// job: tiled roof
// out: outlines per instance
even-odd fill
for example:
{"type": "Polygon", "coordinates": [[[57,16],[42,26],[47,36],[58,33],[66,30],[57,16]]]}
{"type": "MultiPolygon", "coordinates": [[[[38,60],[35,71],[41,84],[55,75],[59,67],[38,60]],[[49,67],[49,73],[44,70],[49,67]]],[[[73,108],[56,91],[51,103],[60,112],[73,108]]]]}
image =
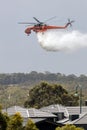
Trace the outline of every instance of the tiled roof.
{"type": "Polygon", "coordinates": [[[31,119],[34,123],[40,122],[46,120],[46,118],[24,118],[23,120],[23,124],[27,124],[25,123],[29,120],[27,119],[31,119]]]}
{"type": "Polygon", "coordinates": [[[67,117],[59,121],[57,121],[57,123],[68,124],[87,124],[87,106],[82,106],[82,113],[80,114],[80,106],[72,106],[66,107],[59,105],[50,105],[50,106],[42,108],[41,109],[42,111],[46,111],[54,113],[59,112],[64,112],[64,113],[66,116],[67,117]],[[72,121],[69,120],[69,115],[80,115],[78,119],[76,119],[72,121]]]}
{"type": "Polygon", "coordinates": [[[20,113],[22,117],[26,118],[30,115],[28,115],[28,110],[19,106],[13,106],[9,108],[3,110],[3,112],[7,112],[9,116],[10,115],[14,115],[17,111],[18,112],[20,113]]]}
{"type": "Polygon", "coordinates": [[[3,110],[3,112],[7,112],[9,115],[13,115],[17,112],[20,112],[21,116],[25,118],[30,118],[28,117],[33,118],[37,118],[35,117],[43,118],[52,117],[56,117],[54,114],[46,112],[41,111],[34,108],[30,108],[28,109],[17,106],[14,106],[3,110]]]}
{"type": "Polygon", "coordinates": [[[57,122],[57,123],[68,124],[82,124],[80,125],[85,124],[87,124],[87,113],[82,113],[84,114],[81,114],[79,118],[72,121],[68,119],[70,118],[68,118],[64,119],[57,122]]]}
{"type": "Polygon", "coordinates": [[[38,110],[34,108],[30,108],[28,109],[29,117],[46,117],[44,118],[51,117],[57,117],[53,114],[48,112],[44,112],[40,110],[38,110]]]}
{"type": "MultiPolygon", "coordinates": [[[[70,106],[72,107],[68,106],[70,107],[66,107],[67,111],[68,111],[69,115],[76,114],[80,114],[80,107],[78,106],[70,106]]],[[[82,113],[87,112],[87,106],[82,106],[82,113]]]]}
{"type": "Polygon", "coordinates": [[[67,118],[68,114],[68,112],[66,108],[67,107],[65,107],[61,105],[57,104],[58,105],[52,105],[45,107],[44,107],[39,110],[52,113],[64,112],[64,114],[67,118]]]}
{"type": "Polygon", "coordinates": [[[30,109],[23,108],[19,106],[14,106],[3,110],[3,112],[7,112],[9,115],[13,115],[17,112],[21,112],[19,113],[21,114],[23,118],[28,119],[26,118],[31,118],[35,121],[33,122],[37,122],[45,119],[51,117],[55,117],[57,116],[52,113],[55,113],[64,112],[64,114],[66,118],[64,118],[64,119],[57,122],[57,123],[68,124],[87,124],[87,106],[83,106],[82,109],[82,113],[80,114],[80,108],[79,106],[73,107],[65,107],[61,105],[57,105],[59,104],[55,105],[52,105],[45,107],[42,108],[38,110],[39,109],[32,108],[28,108],[30,109]],[[79,118],[74,120],[73,121],[69,120],[69,115],[80,115],[79,118]]]}
{"type": "Polygon", "coordinates": [[[83,113],[85,114],[82,114],[80,118],[73,123],[75,124],[87,124],[87,113],[83,113]]]}

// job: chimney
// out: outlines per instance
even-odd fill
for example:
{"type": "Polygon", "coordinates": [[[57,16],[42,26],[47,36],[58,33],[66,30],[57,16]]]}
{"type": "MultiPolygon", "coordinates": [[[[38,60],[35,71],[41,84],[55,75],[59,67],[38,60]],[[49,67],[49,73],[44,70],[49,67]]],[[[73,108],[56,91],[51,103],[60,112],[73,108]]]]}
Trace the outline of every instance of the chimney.
{"type": "Polygon", "coordinates": [[[77,115],[69,115],[69,120],[71,121],[75,120],[79,118],[79,117],[78,113],[77,115]]]}
{"type": "Polygon", "coordinates": [[[58,120],[60,120],[64,119],[64,112],[58,112],[57,114],[58,120]]]}

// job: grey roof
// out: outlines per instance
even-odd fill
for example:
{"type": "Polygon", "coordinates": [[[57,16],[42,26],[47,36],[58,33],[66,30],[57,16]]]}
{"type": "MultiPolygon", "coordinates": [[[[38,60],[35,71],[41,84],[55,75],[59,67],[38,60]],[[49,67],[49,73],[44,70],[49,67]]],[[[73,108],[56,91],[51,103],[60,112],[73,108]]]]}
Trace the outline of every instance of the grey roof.
{"type": "Polygon", "coordinates": [[[3,112],[7,112],[9,116],[10,115],[14,115],[17,111],[18,112],[20,113],[22,117],[26,118],[30,115],[28,115],[28,110],[19,106],[13,106],[9,108],[3,110],[3,112]]]}
{"type": "Polygon", "coordinates": [[[52,113],[64,112],[64,114],[66,117],[69,116],[68,112],[66,108],[67,107],[65,107],[61,105],[57,104],[58,105],[52,105],[45,107],[44,107],[39,110],[52,113]]]}
{"type": "Polygon", "coordinates": [[[83,113],[85,114],[82,114],[80,118],[75,121],[74,124],[87,124],[87,113],[83,113]]]}
{"type": "MultiPolygon", "coordinates": [[[[80,107],[78,106],[68,106],[70,107],[66,107],[67,110],[70,116],[71,115],[74,114],[72,115],[76,114],[80,114],[80,107]]],[[[87,112],[87,106],[82,106],[82,113],[87,112]]]]}
{"type": "Polygon", "coordinates": [[[65,118],[56,122],[59,123],[64,124],[69,121],[69,118],[65,118]]]}
{"type": "Polygon", "coordinates": [[[34,108],[30,108],[28,109],[29,117],[41,117],[39,118],[44,117],[46,118],[51,117],[57,117],[53,114],[48,112],[44,112],[40,110],[38,110],[34,108]]]}
{"type": "Polygon", "coordinates": [[[64,113],[66,116],[67,117],[61,120],[57,121],[57,123],[66,124],[87,124],[87,106],[82,106],[82,112],[80,115],[80,106],[70,106],[66,107],[59,105],[50,105],[50,106],[42,108],[41,109],[41,110],[54,113],[60,112],[64,112],[64,113]],[[79,115],[79,118],[72,121],[69,120],[69,115],[79,115]]]}
{"type": "Polygon", "coordinates": [[[80,116],[78,119],[71,121],[68,119],[70,118],[67,118],[64,120],[65,119],[58,121],[58,123],[67,124],[82,124],[80,125],[85,124],[87,124],[87,113],[80,114],[80,116]]]}
{"type": "Polygon", "coordinates": [[[3,112],[7,112],[9,115],[13,115],[17,112],[21,112],[19,113],[21,114],[23,118],[27,120],[28,118],[32,118],[34,122],[36,122],[44,120],[47,118],[51,117],[55,117],[57,116],[51,113],[55,113],[64,112],[64,115],[67,117],[65,118],[64,119],[57,122],[57,123],[68,124],[87,124],[87,106],[83,106],[82,109],[82,113],[80,114],[80,107],[78,106],[71,107],[69,106],[70,107],[65,107],[61,105],[56,104],[58,105],[56,105],[52,105],[45,107],[42,108],[38,110],[39,109],[32,108],[28,108],[30,109],[23,108],[19,106],[15,106],[5,109],[3,109],[3,112]],[[80,115],[79,118],[75,120],[71,121],[69,119],[69,115],[76,115],[74,114],[78,115],[78,114],[80,115]]]}
{"type": "MultiPolygon", "coordinates": [[[[30,118],[34,123],[36,123],[46,120],[46,118],[30,118]]],[[[24,117],[23,124],[24,125],[25,125],[29,118],[25,118],[24,117]]]]}
{"type": "Polygon", "coordinates": [[[17,112],[19,112],[23,118],[34,118],[38,117],[39,118],[43,118],[56,117],[54,114],[46,112],[41,111],[34,108],[30,108],[28,109],[17,106],[14,106],[3,110],[3,112],[7,112],[9,115],[13,115],[17,112]]]}

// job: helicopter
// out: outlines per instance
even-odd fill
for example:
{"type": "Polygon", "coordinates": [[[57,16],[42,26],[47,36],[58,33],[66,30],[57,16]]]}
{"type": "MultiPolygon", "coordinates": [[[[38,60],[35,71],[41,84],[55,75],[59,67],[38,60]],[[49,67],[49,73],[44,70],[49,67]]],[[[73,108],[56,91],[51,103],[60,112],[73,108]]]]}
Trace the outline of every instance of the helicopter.
{"type": "MultiPolygon", "coordinates": [[[[42,32],[43,33],[48,30],[53,29],[66,29],[69,25],[72,26],[73,21],[74,23],[73,19],[72,22],[69,18],[68,21],[64,26],[56,26],[44,24],[46,23],[44,22],[39,21],[36,17],[33,17],[36,22],[36,23],[31,22],[33,23],[25,22],[21,22],[18,24],[28,24],[28,26],[25,30],[25,32],[27,35],[31,34],[31,31],[34,31],[35,33],[42,32]],[[29,26],[32,25],[34,26],[29,26]]],[[[48,19],[50,20],[53,18],[48,19]]],[[[48,21],[48,20],[47,19],[47,21],[48,21]]]]}

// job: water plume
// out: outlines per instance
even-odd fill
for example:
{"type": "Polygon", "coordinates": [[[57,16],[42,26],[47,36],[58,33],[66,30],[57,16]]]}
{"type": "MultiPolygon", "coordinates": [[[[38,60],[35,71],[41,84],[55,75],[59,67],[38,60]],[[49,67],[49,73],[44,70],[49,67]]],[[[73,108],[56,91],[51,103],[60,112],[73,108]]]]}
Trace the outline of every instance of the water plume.
{"type": "Polygon", "coordinates": [[[59,31],[54,30],[50,30],[50,31],[43,32],[43,33],[41,32],[37,33],[37,35],[38,41],[42,48],[48,51],[72,51],[76,50],[80,48],[87,47],[87,34],[82,33],[76,30],[70,31],[71,32],[67,31],[62,30],[64,31],[57,30],[59,31]]]}

